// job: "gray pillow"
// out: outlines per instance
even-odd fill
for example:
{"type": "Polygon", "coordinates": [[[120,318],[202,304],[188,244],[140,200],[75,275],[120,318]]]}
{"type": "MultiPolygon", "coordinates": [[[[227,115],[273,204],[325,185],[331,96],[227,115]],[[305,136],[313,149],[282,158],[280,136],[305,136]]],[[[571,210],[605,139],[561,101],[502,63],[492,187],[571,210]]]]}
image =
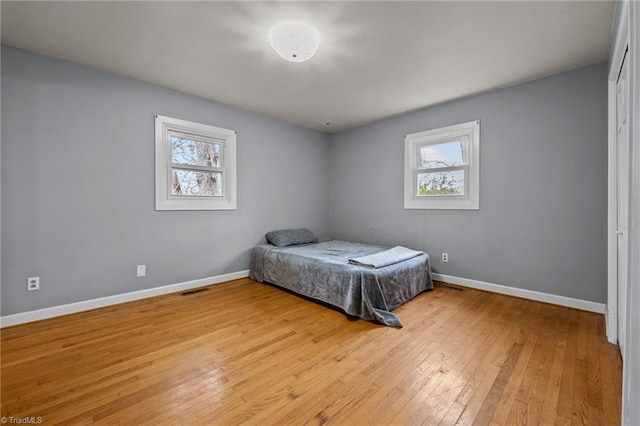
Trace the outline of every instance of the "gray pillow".
{"type": "Polygon", "coordinates": [[[266,234],[266,240],[272,244],[279,247],[302,244],[313,243],[318,242],[318,237],[313,232],[306,228],[301,228],[299,229],[289,229],[272,231],[266,234]]]}

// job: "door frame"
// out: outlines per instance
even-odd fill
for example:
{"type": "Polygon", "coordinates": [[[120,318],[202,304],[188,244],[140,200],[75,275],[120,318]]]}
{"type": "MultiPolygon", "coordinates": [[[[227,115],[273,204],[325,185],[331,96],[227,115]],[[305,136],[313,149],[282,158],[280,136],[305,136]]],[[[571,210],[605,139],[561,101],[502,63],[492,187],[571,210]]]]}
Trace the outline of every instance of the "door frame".
{"type": "MultiPolygon", "coordinates": [[[[618,203],[617,194],[617,145],[616,86],[619,73],[627,48],[630,44],[629,33],[629,1],[624,1],[620,3],[621,10],[617,33],[616,32],[609,65],[608,82],[608,200],[607,223],[607,299],[606,330],[608,342],[617,344],[619,334],[625,330],[618,330],[618,262],[617,207],[618,203]]],[[[632,51],[629,47],[626,60],[631,61],[632,51]]]]}

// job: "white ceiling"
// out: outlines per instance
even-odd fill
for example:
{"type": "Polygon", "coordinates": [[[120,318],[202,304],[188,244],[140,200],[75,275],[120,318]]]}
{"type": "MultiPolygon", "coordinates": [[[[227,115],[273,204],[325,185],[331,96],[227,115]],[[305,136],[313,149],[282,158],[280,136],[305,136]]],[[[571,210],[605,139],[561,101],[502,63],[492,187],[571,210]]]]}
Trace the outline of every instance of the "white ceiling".
{"type": "Polygon", "coordinates": [[[334,132],[427,106],[603,61],[608,58],[614,7],[614,1],[486,1],[296,2],[15,2],[1,1],[2,42],[12,46],[105,70],[256,112],[309,128],[334,132]],[[321,35],[320,47],[315,57],[303,64],[283,61],[270,47],[268,37],[269,29],[280,20],[303,20],[316,27],[321,35]]]}

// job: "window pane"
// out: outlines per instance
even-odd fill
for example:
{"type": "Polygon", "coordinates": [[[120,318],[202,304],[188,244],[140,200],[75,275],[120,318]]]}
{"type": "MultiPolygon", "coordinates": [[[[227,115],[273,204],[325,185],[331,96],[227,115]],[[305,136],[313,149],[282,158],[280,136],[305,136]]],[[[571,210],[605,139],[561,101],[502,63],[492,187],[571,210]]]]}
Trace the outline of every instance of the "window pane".
{"type": "Polygon", "coordinates": [[[172,195],[193,196],[222,196],[221,186],[222,172],[205,172],[188,170],[172,169],[172,195]]]}
{"type": "Polygon", "coordinates": [[[221,157],[220,153],[222,148],[221,144],[182,138],[171,135],[171,163],[194,165],[198,166],[221,167],[221,157]]]}
{"type": "Polygon", "coordinates": [[[454,195],[464,195],[465,193],[464,185],[465,171],[463,170],[453,170],[455,171],[442,172],[420,173],[418,175],[418,196],[431,196],[454,195]]]}
{"type": "Polygon", "coordinates": [[[446,167],[458,166],[467,164],[466,143],[466,139],[461,139],[456,141],[436,144],[423,145],[419,147],[418,166],[419,169],[439,168],[446,167]]]}

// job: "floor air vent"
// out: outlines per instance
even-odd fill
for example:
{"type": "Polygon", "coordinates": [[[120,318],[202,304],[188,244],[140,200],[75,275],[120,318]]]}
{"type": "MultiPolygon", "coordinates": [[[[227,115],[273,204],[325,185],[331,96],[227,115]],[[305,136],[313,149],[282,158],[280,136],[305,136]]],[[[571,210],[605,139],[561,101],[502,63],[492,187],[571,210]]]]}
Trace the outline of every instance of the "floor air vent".
{"type": "Polygon", "coordinates": [[[210,290],[209,289],[208,287],[204,287],[202,288],[198,288],[184,291],[180,293],[183,296],[191,295],[197,293],[198,293],[210,290]]]}
{"type": "Polygon", "coordinates": [[[438,286],[440,287],[444,287],[448,289],[459,291],[464,291],[464,288],[453,285],[448,284],[444,283],[439,283],[438,286]]]}

